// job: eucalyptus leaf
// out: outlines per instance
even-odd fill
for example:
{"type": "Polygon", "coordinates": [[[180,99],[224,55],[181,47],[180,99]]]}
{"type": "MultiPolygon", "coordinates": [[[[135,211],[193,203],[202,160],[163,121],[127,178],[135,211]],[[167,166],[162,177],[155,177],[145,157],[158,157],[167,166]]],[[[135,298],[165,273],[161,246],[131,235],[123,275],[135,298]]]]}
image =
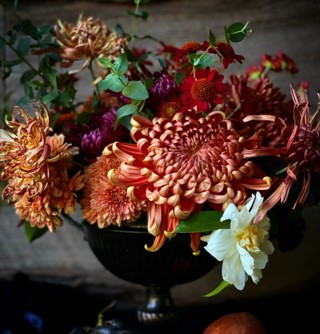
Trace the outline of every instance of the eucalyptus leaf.
{"type": "Polygon", "coordinates": [[[115,92],[120,92],[123,90],[125,86],[118,75],[114,73],[111,73],[107,75],[105,79],[100,81],[98,85],[100,90],[107,90],[109,89],[115,92]]]}
{"type": "Polygon", "coordinates": [[[127,54],[121,54],[115,61],[112,67],[112,71],[117,74],[120,75],[125,74],[128,68],[128,61],[126,55],[127,54]]]}
{"type": "Polygon", "coordinates": [[[147,99],[149,95],[147,90],[144,84],[140,81],[130,81],[125,87],[122,92],[123,95],[132,99],[142,101],[147,99]]]}
{"type": "Polygon", "coordinates": [[[36,40],[40,40],[42,36],[42,35],[39,31],[37,27],[33,25],[31,21],[27,19],[28,20],[24,20],[20,26],[21,31],[25,33],[27,35],[31,37],[36,40]]]}
{"type": "Polygon", "coordinates": [[[56,88],[57,86],[57,72],[53,67],[48,64],[48,59],[44,59],[40,64],[40,70],[42,71],[44,79],[45,78],[51,84],[53,88],[56,88]]]}
{"type": "Polygon", "coordinates": [[[207,53],[205,53],[201,55],[201,56],[198,60],[197,65],[194,66],[198,69],[205,69],[207,67],[212,67],[214,62],[212,56],[207,53]]]}
{"type": "Polygon", "coordinates": [[[19,54],[23,57],[24,57],[29,53],[30,47],[30,38],[28,37],[22,37],[19,41],[17,46],[17,50],[19,54]]]}
{"type": "Polygon", "coordinates": [[[186,73],[182,72],[177,72],[175,75],[175,80],[177,83],[178,84],[182,83],[185,77],[186,77],[186,73]]]}
{"type": "Polygon", "coordinates": [[[33,70],[29,70],[25,72],[24,72],[21,77],[21,83],[26,83],[24,82],[28,81],[30,82],[37,74],[37,72],[33,70]]]}
{"type": "Polygon", "coordinates": [[[247,35],[247,29],[249,22],[247,22],[244,24],[240,22],[236,22],[228,27],[226,31],[229,39],[233,42],[239,42],[243,40],[247,35]]]}
{"type": "Polygon", "coordinates": [[[100,63],[107,68],[111,68],[113,64],[111,60],[101,56],[100,55],[97,59],[99,63],[100,63]]]}
{"type": "Polygon", "coordinates": [[[209,41],[212,46],[214,46],[214,45],[216,41],[216,39],[214,35],[210,29],[209,32],[209,41]]]}
{"type": "Polygon", "coordinates": [[[126,104],[119,108],[117,112],[117,119],[115,123],[115,127],[116,129],[119,124],[120,123],[126,127],[126,128],[131,129],[131,127],[132,127],[130,122],[131,116],[138,113],[137,110],[137,106],[133,104],[126,104]]]}
{"type": "Polygon", "coordinates": [[[127,10],[127,12],[128,14],[137,18],[144,19],[142,20],[147,20],[148,16],[148,13],[145,11],[140,10],[136,11],[135,9],[135,11],[131,10],[127,10]]]}
{"type": "Polygon", "coordinates": [[[51,102],[58,97],[59,93],[58,89],[56,88],[54,88],[51,92],[43,96],[42,97],[41,99],[44,104],[49,104],[47,103],[51,102]]]}

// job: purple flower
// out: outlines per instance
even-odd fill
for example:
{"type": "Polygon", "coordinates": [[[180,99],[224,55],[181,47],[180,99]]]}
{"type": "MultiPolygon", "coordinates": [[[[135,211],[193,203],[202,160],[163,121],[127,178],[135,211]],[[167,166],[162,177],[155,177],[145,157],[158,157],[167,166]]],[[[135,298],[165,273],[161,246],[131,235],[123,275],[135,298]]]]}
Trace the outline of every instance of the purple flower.
{"type": "Polygon", "coordinates": [[[124,141],[128,140],[129,136],[129,132],[126,128],[119,124],[115,130],[114,128],[116,117],[117,112],[115,109],[111,109],[101,115],[95,115],[89,127],[89,131],[86,131],[81,137],[80,149],[84,160],[89,163],[95,161],[97,157],[101,155],[103,150],[105,146],[116,141],[124,141]]]}
{"type": "Polygon", "coordinates": [[[174,96],[178,96],[179,92],[177,84],[172,76],[163,71],[161,72],[157,72],[155,75],[155,79],[152,86],[149,91],[150,97],[150,105],[154,105],[154,104],[158,105],[160,102],[167,101],[172,97],[174,96]]]}

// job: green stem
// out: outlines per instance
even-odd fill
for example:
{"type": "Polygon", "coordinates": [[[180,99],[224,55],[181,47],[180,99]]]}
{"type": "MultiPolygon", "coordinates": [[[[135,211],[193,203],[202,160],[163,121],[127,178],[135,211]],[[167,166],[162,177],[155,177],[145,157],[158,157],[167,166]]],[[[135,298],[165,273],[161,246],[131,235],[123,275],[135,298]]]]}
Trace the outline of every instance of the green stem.
{"type": "Polygon", "coordinates": [[[11,45],[1,36],[0,35],[0,40],[16,54],[22,61],[23,62],[31,68],[29,69],[31,69],[44,79],[40,72],[36,69],[33,66],[27,59],[23,56],[11,45]]]}
{"type": "MultiPolygon", "coordinates": [[[[96,78],[95,74],[93,70],[93,62],[91,61],[89,65],[89,70],[93,80],[94,83],[96,79],[96,78]]],[[[97,98],[100,102],[101,98],[100,91],[98,85],[94,85],[96,90],[97,96],[97,98]]]]}

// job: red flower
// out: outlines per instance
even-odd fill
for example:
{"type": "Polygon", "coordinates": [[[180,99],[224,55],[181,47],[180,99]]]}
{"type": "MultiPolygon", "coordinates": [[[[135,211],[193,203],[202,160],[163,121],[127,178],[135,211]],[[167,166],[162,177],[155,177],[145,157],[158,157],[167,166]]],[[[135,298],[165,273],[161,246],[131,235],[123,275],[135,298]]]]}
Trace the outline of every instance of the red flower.
{"type": "Polygon", "coordinates": [[[184,109],[190,109],[195,108],[199,111],[206,112],[212,110],[217,104],[221,104],[223,101],[220,95],[227,92],[227,85],[223,83],[222,84],[223,76],[218,73],[218,72],[207,67],[205,70],[195,70],[194,77],[193,75],[189,75],[185,78],[180,87],[182,94],[182,101],[184,109]]]}
{"type": "Polygon", "coordinates": [[[218,55],[221,59],[223,64],[223,67],[226,68],[232,63],[238,62],[238,63],[242,64],[244,57],[241,55],[237,55],[231,45],[226,43],[220,42],[217,41],[214,46],[215,47],[210,46],[209,42],[205,41],[202,45],[202,50],[204,51],[208,50],[209,53],[213,53],[218,55]]]}

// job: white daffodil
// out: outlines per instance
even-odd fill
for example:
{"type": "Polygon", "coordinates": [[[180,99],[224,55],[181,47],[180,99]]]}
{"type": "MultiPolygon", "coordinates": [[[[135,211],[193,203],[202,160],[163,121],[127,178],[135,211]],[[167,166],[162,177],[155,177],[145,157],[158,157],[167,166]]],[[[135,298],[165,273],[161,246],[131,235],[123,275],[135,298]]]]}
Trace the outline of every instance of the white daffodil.
{"type": "Polygon", "coordinates": [[[233,204],[229,204],[222,216],[221,221],[231,219],[230,229],[221,229],[213,231],[209,236],[202,237],[201,239],[209,243],[204,248],[219,261],[223,261],[222,270],[222,276],[224,280],[233,285],[239,290],[243,289],[249,275],[254,283],[258,283],[262,275],[261,270],[265,268],[269,256],[274,250],[272,243],[268,240],[270,224],[268,217],[264,217],[258,224],[253,224],[253,219],[256,216],[263,201],[261,195],[258,191],[255,196],[253,195],[240,210],[233,204]]]}

